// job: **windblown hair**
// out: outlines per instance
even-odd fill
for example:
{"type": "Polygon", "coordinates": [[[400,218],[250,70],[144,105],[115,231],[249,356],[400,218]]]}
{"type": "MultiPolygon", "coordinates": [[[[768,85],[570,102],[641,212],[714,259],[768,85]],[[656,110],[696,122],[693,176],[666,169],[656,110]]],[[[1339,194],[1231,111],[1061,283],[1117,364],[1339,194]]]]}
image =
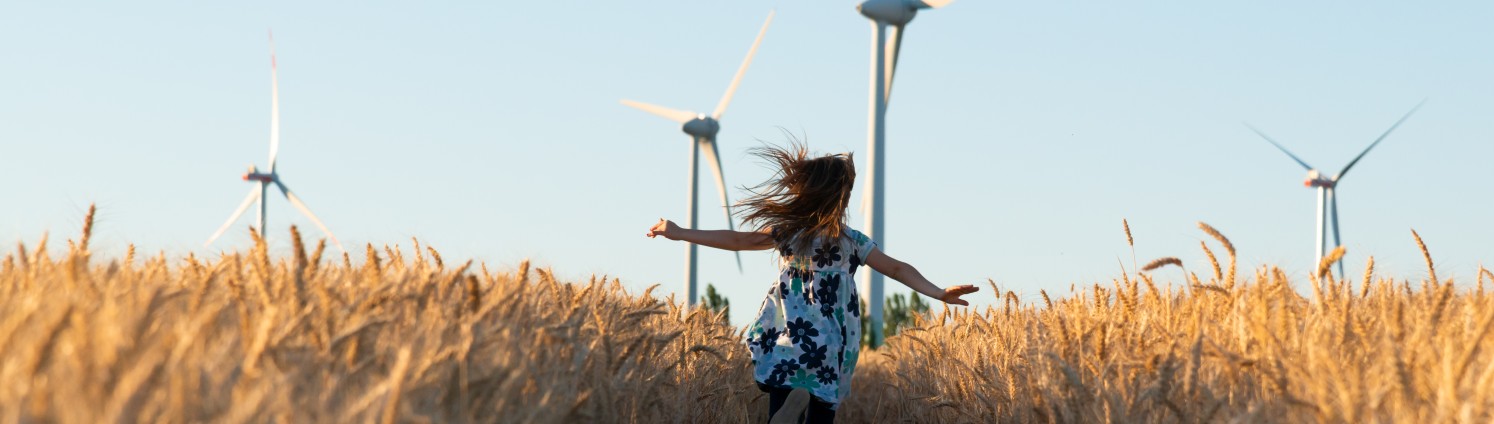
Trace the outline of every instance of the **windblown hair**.
{"type": "Polygon", "coordinates": [[[792,140],[787,147],[765,146],[752,149],[752,153],[777,169],[772,178],[755,187],[749,188],[752,195],[736,204],[745,224],[759,231],[765,228],[770,229],[776,245],[790,248],[797,252],[807,252],[817,239],[833,243],[841,238],[847,225],[846,211],[856,176],[851,153],[835,154],[811,158],[806,145],[792,140]]]}

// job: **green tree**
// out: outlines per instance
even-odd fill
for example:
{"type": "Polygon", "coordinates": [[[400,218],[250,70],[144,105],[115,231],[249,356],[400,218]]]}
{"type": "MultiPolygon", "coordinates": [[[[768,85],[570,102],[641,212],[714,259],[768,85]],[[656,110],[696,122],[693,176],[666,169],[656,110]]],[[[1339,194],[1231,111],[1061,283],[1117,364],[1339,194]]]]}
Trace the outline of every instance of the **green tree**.
{"type": "Polygon", "coordinates": [[[701,298],[700,303],[702,306],[711,310],[713,314],[721,316],[723,320],[726,324],[730,325],[729,315],[730,305],[729,301],[726,297],[719,295],[713,285],[708,284],[705,291],[705,295],[701,298]]]}
{"type": "MultiPolygon", "coordinates": [[[[914,324],[914,315],[927,315],[929,308],[929,303],[923,301],[920,295],[916,294],[905,295],[898,293],[886,298],[883,313],[884,326],[883,333],[884,338],[894,336],[903,327],[914,324]]],[[[864,346],[878,347],[882,341],[871,341],[870,326],[870,320],[868,315],[863,315],[861,321],[862,333],[862,342],[864,346]]],[[[867,311],[866,303],[862,301],[862,311],[867,311]]]]}
{"type": "Polygon", "coordinates": [[[910,294],[905,297],[901,294],[895,294],[885,300],[884,319],[884,336],[889,337],[895,335],[901,328],[914,324],[914,315],[926,315],[929,309],[929,304],[923,301],[921,296],[917,294],[910,294]]]}

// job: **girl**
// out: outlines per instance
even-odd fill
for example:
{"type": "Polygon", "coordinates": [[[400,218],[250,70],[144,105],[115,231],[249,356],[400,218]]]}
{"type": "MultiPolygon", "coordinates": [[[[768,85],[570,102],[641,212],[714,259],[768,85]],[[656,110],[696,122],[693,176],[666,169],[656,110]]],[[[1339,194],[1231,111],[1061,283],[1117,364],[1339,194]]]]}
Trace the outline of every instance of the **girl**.
{"type": "MultiPolygon", "coordinates": [[[[930,282],[912,266],[883,254],[867,236],[848,227],[846,210],[855,178],[854,166],[849,153],[810,158],[806,146],[796,143],[787,148],[762,147],[752,152],[778,168],[772,179],[752,189],[752,196],[738,203],[745,227],[756,229],[750,232],[682,229],[671,221],[661,220],[646,233],[651,238],[658,236],[732,251],[777,249],[779,256],[779,278],[766,297],[745,341],[753,359],[757,387],[770,394],[770,417],[776,414],[796,388],[812,394],[805,417],[808,422],[833,422],[836,407],[848,395],[860,348],[860,303],[854,277],[859,266],[866,265],[924,295],[955,305],[969,305],[960,296],[978,291],[977,287],[965,285],[942,289],[930,282]]],[[[803,403],[795,399],[787,412],[796,416],[803,403]]]]}

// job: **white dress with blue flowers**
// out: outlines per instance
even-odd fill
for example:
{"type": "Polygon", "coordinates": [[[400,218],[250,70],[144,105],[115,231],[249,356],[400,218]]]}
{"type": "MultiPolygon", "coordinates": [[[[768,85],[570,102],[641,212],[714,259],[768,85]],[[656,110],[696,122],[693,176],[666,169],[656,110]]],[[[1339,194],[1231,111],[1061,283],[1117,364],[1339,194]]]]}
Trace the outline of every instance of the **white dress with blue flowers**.
{"type": "Polygon", "coordinates": [[[804,388],[820,400],[837,406],[849,392],[860,348],[860,304],[854,276],[876,244],[865,235],[847,228],[844,237],[826,244],[824,239],[814,243],[810,252],[795,252],[787,245],[778,246],[780,278],[763,303],[757,318],[750,326],[746,339],[754,364],[754,377],[760,388],[804,388]]]}

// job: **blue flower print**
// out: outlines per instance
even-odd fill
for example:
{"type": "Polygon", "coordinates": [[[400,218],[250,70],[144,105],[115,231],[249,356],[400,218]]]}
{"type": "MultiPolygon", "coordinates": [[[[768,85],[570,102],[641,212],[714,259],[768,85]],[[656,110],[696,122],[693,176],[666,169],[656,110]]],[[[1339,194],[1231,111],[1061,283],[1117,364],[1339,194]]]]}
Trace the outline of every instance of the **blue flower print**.
{"type": "Polygon", "coordinates": [[[795,321],[787,323],[789,335],[793,343],[801,344],[815,337],[819,336],[819,331],[813,327],[812,323],[801,318],[795,318],[795,321]]]}
{"type": "Polygon", "coordinates": [[[859,266],[863,265],[862,260],[854,251],[849,256],[849,273],[854,276],[859,266]]]}
{"type": "Polygon", "coordinates": [[[848,301],[846,305],[846,309],[850,312],[851,316],[856,317],[860,317],[860,309],[859,296],[852,295],[848,301]]]}
{"type": "Polygon", "coordinates": [[[787,378],[800,368],[799,364],[792,359],[783,359],[778,364],[774,365],[773,369],[766,383],[770,386],[782,386],[786,382],[787,378]]]}
{"type": "Polygon", "coordinates": [[[786,375],[779,374],[777,371],[775,371],[764,381],[765,385],[772,387],[779,387],[783,386],[786,381],[786,375]]]}
{"type": "Polygon", "coordinates": [[[835,317],[835,307],[837,303],[838,294],[841,278],[840,274],[836,273],[820,279],[815,292],[816,302],[820,304],[820,313],[827,318],[835,317]]]}
{"type": "Polygon", "coordinates": [[[780,331],[775,328],[768,328],[763,331],[760,339],[755,341],[761,352],[769,352],[776,344],[777,339],[780,335],[780,331]]]}
{"type": "Polygon", "coordinates": [[[834,367],[821,367],[817,374],[818,381],[822,384],[830,384],[836,382],[838,376],[835,371],[834,367]]]}
{"type": "Polygon", "coordinates": [[[803,364],[806,369],[818,368],[824,365],[824,360],[826,359],[828,346],[824,345],[815,346],[815,342],[811,341],[800,346],[804,353],[800,355],[799,362],[803,364]]]}
{"type": "Polygon", "coordinates": [[[774,372],[786,375],[800,369],[800,365],[793,359],[784,359],[774,366],[774,372]]]}
{"type": "Polygon", "coordinates": [[[841,260],[840,249],[839,245],[832,245],[827,247],[818,247],[814,249],[815,253],[812,258],[817,267],[824,268],[829,266],[841,260]]]}
{"type": "Polygon", "coordinates": [[[820,279],[815,293],[818,303],[825,304],[835,304],[841,280],[840,274],[835,273],[820,279]]]}

